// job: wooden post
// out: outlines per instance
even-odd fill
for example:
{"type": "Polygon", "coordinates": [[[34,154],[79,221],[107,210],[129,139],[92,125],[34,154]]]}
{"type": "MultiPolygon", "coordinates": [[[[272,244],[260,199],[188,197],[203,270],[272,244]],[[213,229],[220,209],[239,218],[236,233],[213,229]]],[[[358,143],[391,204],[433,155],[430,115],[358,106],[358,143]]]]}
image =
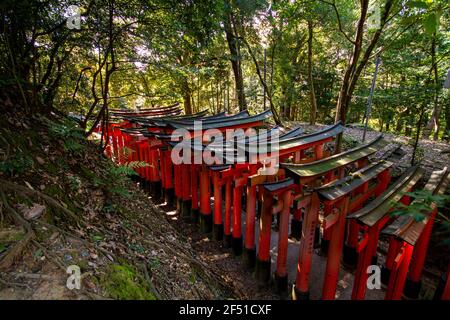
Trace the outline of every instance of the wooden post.
{"type": "Polygon", "coordinates": [[[246,222],[245,239],[244,258],[245,264],[249,269],[253,269],[255,265],[256,258],[255,237],[255,227],[256,205],[256,186],[247,186],[247,192],[246,215],[246,222]]]}
{"type": "Polygon", "coordinates": [[[231,178],[227,178],[225,184],[225,207],[224,228],[224,246],[227,248],[231,247],[231,241],[232,237],[231,232],[231,211],[232,197],[232,193],[231,178]]]}
{"type": "Polygon", "coordinates": [[[213,235],[213,239],[217,241],[223,240],[223,234],[222,211],[222,185],[220,179],[220,172],[213,172],[214,199],[214,218],[213,235]]]}
{"type": "Polygon", "coordinates": [[[322,297],[323,300],[334,300],[339,276],[341,255],[342,250],[344,242],[345,229],[346,221],[346,216],[348,211],[349,203],[349,197],[345,197],[340,205],[339,214],[338,219],[332,227],[332,232],[331,236],[328,256],[325,276],[322,297]]]}
{"type": "Polygon", "coordinates": [[[278,234],[278,248],[277,265],[277,269],[275,275],[275,280],[277,291],[282,292],[286,291],[288,287],[288,276],[286,268],[288,249],[289,226],[289,222],[291,199],[291,190],[287,190],[281,195],[279,195],[279,199],[281,198],[283,203],[283,207],[280,213],[279,229],[278,234]]]}
{"type": "Polygon", "coordinates": [[[199,220],[199,198],[198,181],[199,177],[198,170],[198,165],[192,164],[191,177],[191,191],[192,195],[191,212],[191,218],[194,223],[197,223],[199,220]]]}
{"type": "Polygon", "coordinates": [[[315,159],[316,161],[321,159],[323,158],[323,154],[324,146],[323,144],[319,144],[319,145],[314,146],[315,155],[315,159]]]}
{"type": "Polygon", "coordinates": [[[397,246],[397,253],[393,262],[393,266],[392,271],[390,275],[389,284],[386,293],[385,300],[401,300],[403,290],[406,279],[409,266],[413,250],[413,246],[405,242],[400,241],[395,239],[394,241],[398,242],[397,246]]]}
{"type": "Polygon", "coordinates": [[[305,217],[302,228],[302,236],[300,244],[300,248],[299,259],[297,267],[297,274],[296,283],[293,292],[293,299],[298,300],[305,300],[309,299],[309,276],[311,269],[312,258],[313,252],[315,231],[318,218],[320,201],[316,192],[311,194],[311,203],[309,209],[305,214],[305,217]]]}
{"type": "Polygon", "coordinates": [[[171,160],[171,151],[169,150],[163,150],[164,156],[163,160],[161,160],[165,162],[163,175],[164,173],[165,177],[165,196],[167,205],[171,206],[174,204],[175,198],[175,193],[173,177],[173,164],[171,160]]]}
{"type": "Polygon", "coordinates": [[[190,177],[191,179],[190,165],[188,164],[181,164],[181,210],[180,210],[182,218],[187,221],[191,220],[190,207],[191,209],[191,186],[190,177]]]}
{"type": "MultiPolygon", "coordinates": [[[[321,245],[321,252],[324,256],[328,254],[328,249],[332,234],[332,228],[324,228],[323,230],[323,234],[320,245],[321,245]]],[[[332,211],[332,205],[331,205],[327,202],[324,203],[323,214],[325,220],[331,213],[332,211]]]]}
{"type": "Polygon", "coordinates": [[[208,172],[204,167],[200,172],[200,228],[203,233],[210,233],[212,230],[212,222],[210,202],[210,184],[208,172]]]}
{"type": "Polygon", "coordinates": [[[236,186],[235,184],[233,191],[233,218],[232,241],[232,247],[234,255],[241,255],[243,246],[242,231],[242,197],[241,199],[242,193],[242,186],[236,186]]]}
{"type": "Polygon", "coordinates": [[[437,213],[437,208],[434,208],[430,214],[427,222],[414,248],[412,259],[411,266],[408,277],[405,284],[405,290],[404,292],[407,297],[416,299],[418,298],[421,286],[421,278],[427,252],[430,240],[435,217],[437,213]]]}
{"type": "Polygon", "coordinates": [[[272,219],[272,210],[273,198],[271,194],[267,192],[262,189],[262,210],[260,220],[260,225],[259,242],[258,253],[256,263],[256,278],[260,284],[267,284],[270,280],[271,261],[270,252],[271,229],[272,219]]]}
{"type": "Polygon", "coordinates": [[[381,273],[381,279],[382,283],[387,285],[388,284],[391,272],[394,266],[395,259],[397,255],[399,248],[398,248],[400,244],[392,235],[390,238],[388,251],[385,264],[382,268],[381,273]]]}
{"type": "Polygon", "coordinates": [[[368,235],[368,240],[366,244],[359,253],[357,267],[355,274],[355,276],[352,293],[352,300],[364,300],[367,287],[367,280],[368,276],[367,272],[367,268],[371,263],[373,255],[377,248],[379,233],[379,229],[378,224],[369,228],[368,235]]]}

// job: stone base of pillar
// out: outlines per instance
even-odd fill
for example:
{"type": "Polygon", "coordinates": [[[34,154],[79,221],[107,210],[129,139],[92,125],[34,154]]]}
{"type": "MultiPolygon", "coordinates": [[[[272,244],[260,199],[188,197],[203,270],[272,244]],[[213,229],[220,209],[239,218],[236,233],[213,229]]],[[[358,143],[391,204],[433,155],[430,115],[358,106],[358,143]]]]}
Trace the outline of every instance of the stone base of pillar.
{"type": "Polygon", "coordinates": [[[301,291],[294,285],[293,284],[292,295],[292,300],[296,300],[301,301],[309,300],[310,298],[310,293],[309,291],[305,292],[301,291]]]}
{"type": "Polygon", "coordinates": [[[165,201],[168,207],[169,206],[174,206],[175,200],[175,192],[174,188],[167,188],[169,189],[165,189],[165,201]]]}
{"type": "Polygon", "coordinates": [[[199,223],[199,215],[200,217],[199,209],[195,209],[191,208],[190,211],[191,221],[195,224],[199,223]]]}
{"type": "Polygon", "coordinates": [[[207,234],[212,232],[212,228],[213,224],[212,215],[210,214],[204,214],[200,213],[199,217],[200,227],[200,231],[203,233],[207,234]]]}
{"type": "Polygon", "coordinates": [[[162,186],[161,181],[154,181],[149,183],[151,183],[151,195],[154,201],[155,200],[160,200],[161,198],[162,191],[162,186]]]}
{"type": "Polygon", "coordinates": [[[256,260],[256,250],[255,248],[251,249],[244,248],[243,255],[243,261],[245,268],[249,269],[247,270],[252,270],[255,268],[256,260]]]}
{"type": "Polygon", "coordinates": [[[222,241],[223,239],[223,233],[224,235],[223,228],[223,224],[214,224],[213,227],[213,240],[218,241],[222,241]]]}
{"type": "Polygon", "coordinates": [[[287,275],[283,276],[280,276],[276,273],[274,273],[274,280],[275,288],[276,292],[280,294],[285,293],[288,291],[288,277],[287,275]]]}
{"type": "Polygon", "coordinates": [[[191,216],[191,209],[192,201],[190,200],[181,200],[180,207],[180,215],[185,222],[190,222],[192,221],[191,216]]]}
{"type": "Polygon", "coordinates": [[[233,237],[232,240],[232,249],[235,256],[239,256],[242,255],[243,249],[243,239],[242,237],[236,238],[233,237]]]}
{"type": "Polygon", "coordinates": [[[255,275],[256,279],[260,285],[267,285],[270,283],[271,273],[271,260],[266,261],[260,260],[257,256],[256,260],[255,271],[255,275]]]}
{"type": "Polygon", "coordinates": [[[232,236],[231,234],[227,235],[225,233],[223,240],[223,244],[224,248],[231,248],[232,244],[232,236]]]}

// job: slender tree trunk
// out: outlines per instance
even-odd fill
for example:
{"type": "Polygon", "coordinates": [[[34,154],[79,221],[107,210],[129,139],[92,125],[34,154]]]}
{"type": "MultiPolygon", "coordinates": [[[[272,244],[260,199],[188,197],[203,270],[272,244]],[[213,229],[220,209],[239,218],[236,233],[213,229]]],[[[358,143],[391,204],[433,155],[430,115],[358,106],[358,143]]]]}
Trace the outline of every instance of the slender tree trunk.
{"type": "Polygon", "coordinates": [[[413,151],[411,160],[411,164],[412,166],[416,164],[416,153],[418,145],[422,124],[425,108],[425,104],[422,104],[420,112],[419,121],[417,125],[417,131],[413,148],[413,151]]]}
{"type": "Polygon", "coordinates": [[[189,91],[185,91],[183,96],[184,104],[185,114],[190,115],[188,114],[192,114],[191,96],[191,95],[189,91]]]}
{"type": "Polygon", "coordinates": [[[309,33],[308,42],[308,78],[310,90],[310,101],[311,105],[310,118],[310,125],[314,125],[316,121],[317,109],[317,103],[314,88],[313,76],[312,72],[313,64],[313,42],[312,44],[313,36],[313,24],[311,20],[309,20],[308,23],[308,35],[309,33]]]}
{"type": "MultiPolygon", "coordinates": [[[[445,120],[446,124],[443,137],[443,140],[450,141],[450,102],[447,101],[445,108],[445,120]]],[[[448,98],[450,98],[450,94],[449,93],[448,98]]]]}
{"type": "Polygon", "coordinates": [[[344,123],[346,122],[346,116],[350,98],[351,100],[351,96],[348,92],[352,76],[356,68],[361,52],[363,37],[364,28],[364,24],[367,13],[368,8],[369,0],[361,0],[360,17],[357,26],[353,49],[353,52],[351,56],[344,75],[339,93],[338,101],[336,111],[336,116],[335,120],[336,122],[340,120],[344,123]]]}
{"type": "Polygon", "coordinates": [[[423,138],[429,138],[433,131],[433,140],[437,140],[439,132],[440,126],[439,119],[441,111],[441,106],[438,100],[439,95],[438,78],[438,66],[436,60],[436,33],[434,33],[431,44],[431,55],[432,69],[434,77],[433,83],[435,88],[434,93],[434,106],[432,115],[423,133],[423,138]]]}
{"type": "Polygon", "coordinates": [[[238,101],[239,108],[240,112],[248,108],[247,107],[244,90],[243,77],[242,73],[241,62],[240,47],[238,39],[237,30],[233,30],[231,5],[228,0],[226,4],[228,9],[226,11],[224,21],[224,28],[228,45],[230,52],[231,58],[230,58],[235,81],[235,88],[238,101]]]}
{"type": "Polygon", "coordinates": [[[281,125],[282,123],[278,113],[273,102],[272,95],[272,93],[268,87],[266,82],[264,81],[263,76],[261,72],[261,70],[255,55],[247,41],[243,38],[242,39],[243,43],[245,44],[252,59],[254,63],[258,77],[267,95],[267,97],[274,120],[277,125],[281,125]]]}
{"type": "MultiPolygon", "coordinates": [[[[339,94],[336,110],[335,121],[342,121],[345,125],[346,121],[346,117],[349,106],[355,87],[360,75],[368,61],[381,35],[383,29],[388,19],[394,0],[386,0],[382,17],[381,16],[380,26],[373,35],[365,51],[361,60],[363,37],[364,33],[364,24],[368,12],[369,0],[360,0],[360,16],[357,25],[355,39],[353,42],[353,52],[344,74],[339,94]]],[[[342,134],[339,134],[336,143],[336,152],[341,152],[342,134]]]]}

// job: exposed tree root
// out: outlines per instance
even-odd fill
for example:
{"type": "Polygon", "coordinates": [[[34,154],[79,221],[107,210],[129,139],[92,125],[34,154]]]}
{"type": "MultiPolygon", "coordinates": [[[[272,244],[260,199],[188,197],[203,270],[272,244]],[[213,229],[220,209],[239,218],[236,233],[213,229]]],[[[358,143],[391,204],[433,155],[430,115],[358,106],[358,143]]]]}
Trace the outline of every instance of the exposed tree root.
{"type": "Polygon", "coordinates": [[[74,213],[70,210],[61,205],[58,201],[51,197],[41,192],[10,182],[6,180],[0,179],[0,188],[5,190],[6,189],[17,192],[21,194],[32,196],[43,199],[47,203],[55,208],[60,210],[69,217],[72,221],[76,223],[83,224],[80,218],[74,213]]]}
{"type": "Polygon", "coordinates": [[[10,248],[5,255],[0,261],[0,270],[6,270],[13,265],[17,258],[21,256],[21,254],[31,240],[34,239],[35,235],[29,223],[18,214],[9,204],[3,191],[0,190],[2,200],[4,205],[7,210],[11,215],[16,222],[24,227],[27,232],[25,236],[19,241],[10,248]]]}

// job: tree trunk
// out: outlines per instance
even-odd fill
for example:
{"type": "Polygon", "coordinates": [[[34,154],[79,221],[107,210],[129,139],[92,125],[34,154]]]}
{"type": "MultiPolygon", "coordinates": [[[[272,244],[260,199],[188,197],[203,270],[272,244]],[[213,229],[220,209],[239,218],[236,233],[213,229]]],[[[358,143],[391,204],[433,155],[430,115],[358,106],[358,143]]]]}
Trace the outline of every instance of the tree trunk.
{"type": "Polygon", "coordinates": [[[434,33],[431,44],[431,56],[432,68],[434,76],[434,85],[435,89],[434,94],[434,106],[432,115],[423,133],[423,138],[429,138],[433,131],[433,140],[437,140],[439,132],[440,126],[439,119],[441,111],[441,107],[438,100],[439,92],[438,81],[438,68],[436,60],[436,33],[434,33]]]}
{"type": "Polygon", "coordinates": [[[271,90],[268,87],[266,83],[263,78],[263,75],[261,74],[261,70],[255,55],[247,41],[243,38],[242,39],[243,43],[245,44],[252,59],[254,63],[258,77],[266,93],[267,97],[274,120],[277,125],[281,125],[282,123],[278,113],[273,102],[271,90]]]}
{"type": "MultiPolygon", "coordinates": [[[[447,102],[445,108],[445,120],[446,124],[443,137],[443,140],[450,141],[450,104],[447,99],[447,102]]],[[[450,95],[449,96],[450,98],[450,95]]]]}
{"type": "Polygon", "coordinates": [[[191,96],[191,95],[189,91],[185,91],[183,96],[184,104],[185,114],[190,115],[188,114],[192,114],[191,96]]]}
{"type": "Polygon", "coordinates": [[[357,26],[355,38],[353,48],[353,52],[350,58],[350,60],[345,72],[344,75],[339,93],[338,101],[336,109],[336,114],[335,121],[342,121],[345,125],[348,106],[351,98],[351,94],[349,90],[351,78],[356,69],[361,52],[363,37],[364,28],[364,24],[368,9],[369,0],[361,0],[360,17],[357,26]]]}
{"type": "Polygon", "coordinates": [[[240,112],[248,108],[247,107],[244,90],[242,71],[241,64],[240,46],[238,40],[237,30],[233,30],[232,19],[231,4],[227,1],[226,5],[227,5],[228,10],[226,10],[224,21],[224,28],[228,45],[230,52],[231,58],[230,58],[232,66],[235,82],[235,86],[238,103],[240,112]]]}
{"type": "MultiPolygon", "coordinates": [[[[351,100],[351,92],[349,92],[349,89],[352,76],[356,69],[361,52],[363,37],[364,28],[364,24],[368,9],[369,0],[361,0],[360,3],[361,6],[360,11],[360,15],[357,26],[353,48],[353,52],[351,56],[344,75],[341,85],[338,98],[336,109],[335,122],[341,121],[344,125],[346,122],[346,117],[350,100],[351,100]]],[[[340,153],[342,145],[342,134],[338,134],[335,145],[335,153],[340,153]]]]}
{"type": "Polygon", "coordinates": [[[314,88],[313,76],[312,72],[313,56],[313,50],[312,52],[313,46],[312,42],[313,38],[313,24],[311,20],[309,20],[308,23],[308,35],[309,33],[308,40],[308,78],[310,90],[310,101],[311,105],[310,118],[310,125],[314,125],[316,121],[317,109],[317,103],[314,88]]]}
{"type": "MultiPolygon", "coordinates": [[[[355,39],[353,42],[353,52],[351,56],[342,81],[337,103],[335,121],[342,121],[345,125],[348,108],[356,85],[356,84],[362,71],[367,63],[381,35],[383,29],[388,19],[389,13],[393,4],[394,0],[387,0],[385,4],[384,11],[380,22],[380,26],[374,34],[367,47],[361,60],[362,47],[364,31],[364,23],[368,12],[369,0],[360,0],[360,16],[358,21],[355,35],[355,39]]],[[[336,143],[336,152],[341,152],[342,134],[339,134],[336,143]]]]}
{"type": "Polygon", "coordinates": [[[418,145],[420,134],[421,129],[422,125],[423,117],[425,109],[425,104],[422,104],[420,112],[419,120],[417,125],[417,129],[413,150],[411,161],[411,166],[414,166],[416,163],[416,153],[418,145]]]}

